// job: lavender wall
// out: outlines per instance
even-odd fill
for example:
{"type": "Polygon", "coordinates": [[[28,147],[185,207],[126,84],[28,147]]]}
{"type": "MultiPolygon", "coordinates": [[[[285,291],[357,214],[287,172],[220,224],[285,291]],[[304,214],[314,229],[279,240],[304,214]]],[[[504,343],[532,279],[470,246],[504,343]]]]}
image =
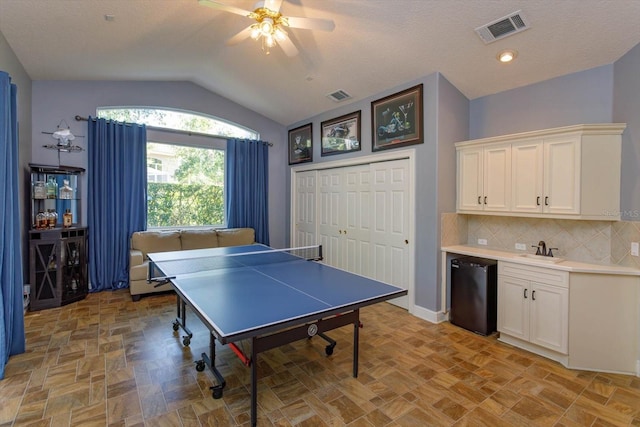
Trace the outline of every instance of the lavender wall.
{"type": "Polygon", "coordinates": [[[631,221],[640,221],[640,44],[632,49],[614,64],[614,102],[613,117],[614,121],[627,123],[627,128],[623,134],[622,155],[622,165],[621,208],[622,218],[631,221]]]}
{"type": "Polygon", "coordinates": [[[607,65],[560,77],[527,86],[472,100],[470,104],[470,119],[469,138],[473,139],[578,124],[611,122],[613,109],[613,65],[607,65]]]}
{"type": "MultiPolygon", "coordinates": [[[[311,122],[313,126],[313,141],[320,141],[321,122],[361,109],[361,151],[336,156],[320,157],[320,143],[315,143],[313,157],[315,163],[353,158],[375,154],[371,150],[371,102],[383,97],[422,83],[424,100],[424,143],[410,147],[416,149],[416,199],[414,204],[416,217],[415,232],[415,305],[434,312],[440,310],[440,213],[455,211],[455,151],[454,142],[467,139],[468,119],[468,100],[438,72],[423,78],[392,88],[368,98],[352,102],[297,123],[290,125],[290,129],[311,122]]],[[[286,187],[290,189],[290,181],[286,187]]],[[[286,195],[290,198],[290,190],[286,195]]]]}
{"type": "MultiPolygon", "coordinates": [[[[75,135],[86,135],[87,123],[74,121],[75,115],[88,116],[95,116],[96,108],[102,106],[142,106],[165,107],[195,111],[219,117],[258,131],[262,139],[273,143],[269,153],[269,220],[271,243],[274,247],[285,247],[286,214],[285,209],[287,201],[282,190],[287,178],[287,168],[286,131],[283,126],[252,111],[238,105],[195,84],[187,82],[42,81],[34,81],[33,86],[32,101],[33,105],[31,134],[33,141],[31,157],[33,163],[58,164],[57,152],[42,148],[42,145],[52,143],[51,136],[43,133],[55,130],[61,120],[65,120],[75,135]]],[[[77,153],[61,153],[61,164],[87,168],[87,151],[77,153]]],[[[148,135],[159,141],[172,137],[165,133],[158,132],[148,135]]],[[[202,142],[219,146],[225,142],[202,138],[202,142]]],[[[74,142],[86,148],[86,138],[79,138],[74,142]]],[[[86,175],[83,184],[83,200],[86,201],[86,175]]],[[[86,202],[82,209],[82,216],[86,219],[86,202]]]]}

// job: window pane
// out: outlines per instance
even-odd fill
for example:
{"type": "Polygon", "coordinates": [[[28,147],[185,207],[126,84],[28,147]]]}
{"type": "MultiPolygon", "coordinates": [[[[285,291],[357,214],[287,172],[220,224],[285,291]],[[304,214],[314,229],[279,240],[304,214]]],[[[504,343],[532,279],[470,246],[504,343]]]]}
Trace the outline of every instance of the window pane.
{"type": "Polygon", "coordinates": [[[98,107],[97,112],[97,117],[133,123],[143,124],[154,127],[200,133],[214,136],[239,138],[244,139],[259,139],[259,134],[255,131],[221,119],[199,113],[149,107],[98,107]]]}
{"type": "Polygon", "coordinates": [[[224,225],[224,150],[199,148],[149,142],[147,146],[148,206],[148,227],[174,227],[216,225],[224,225]]]}

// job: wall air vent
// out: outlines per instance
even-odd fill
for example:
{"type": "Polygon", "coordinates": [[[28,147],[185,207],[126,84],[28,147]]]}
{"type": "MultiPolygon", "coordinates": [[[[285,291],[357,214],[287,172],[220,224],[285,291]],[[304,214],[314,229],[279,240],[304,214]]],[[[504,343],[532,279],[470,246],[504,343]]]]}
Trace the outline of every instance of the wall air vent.
{"type": "Polygon", "coordinates": [[[339,90],[334,92],[327,95],[328,98],[336,102],[340,102],[351,97],[348,93],[343,90],[339,90]]]}
{"type": "Polygon", "coordinates": [[[490,23],[477,28],[475,30],[478,35],[486,45],[503,38],[520,32],[530,28],[530,26],[527,20],[520,10],[496,20],[490,23]]]}

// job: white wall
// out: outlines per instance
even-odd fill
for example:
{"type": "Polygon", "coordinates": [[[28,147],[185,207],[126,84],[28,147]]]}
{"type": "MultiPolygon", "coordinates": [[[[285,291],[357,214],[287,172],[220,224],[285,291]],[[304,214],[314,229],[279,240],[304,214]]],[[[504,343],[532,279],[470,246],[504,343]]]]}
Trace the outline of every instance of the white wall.
{"type": "MultiPolygon", "coordinates": [[[[58,165],[57,151],[44,149],[42,145],[52,143],[51,136],[42,132],[53,132],[61,120],[65,120],[75,135],[87,136],[87,123],[74,121],[75,116],[95,116],[97,106],[143,106],[166,107],[201,112],[228,120],[258,131],[262,139],[274,143],[269,152],[269,229],[272,247],[285,247],[285,207],[287,203],[282,187],[286,184],[287,162],[286,131],[283,126],[190,82],[140,82],[88,81],[34,81],[33,86],[33,106],[31,135],[33,140],[33,147],[31,155],[33,163],[58,165]]],[[[61,164],[87,168],[87,150],[79,153],[61,153],[61,164]]],[[[83,202],[82,216],[86,219],[86,174],[83,183],[83,202]]],[[[73,142],[85,148],[87,143],[86,138],[78,138],[73,142]]],[[[155,132],[158,138],[171,138],[164,133],[155,132]]]]}

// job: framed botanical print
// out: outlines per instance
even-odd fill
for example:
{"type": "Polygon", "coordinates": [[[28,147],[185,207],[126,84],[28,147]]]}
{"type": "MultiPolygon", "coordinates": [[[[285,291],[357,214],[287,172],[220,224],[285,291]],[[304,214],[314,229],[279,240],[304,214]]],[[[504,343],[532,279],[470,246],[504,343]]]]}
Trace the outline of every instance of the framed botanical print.
{"type": "Polygon", "coordinates": [[[289,165],[307,162],[311,162],[313,153],[312,132],[312,123],[310,123],[296,128],[289,131],[288,136],[289,165]]]}

